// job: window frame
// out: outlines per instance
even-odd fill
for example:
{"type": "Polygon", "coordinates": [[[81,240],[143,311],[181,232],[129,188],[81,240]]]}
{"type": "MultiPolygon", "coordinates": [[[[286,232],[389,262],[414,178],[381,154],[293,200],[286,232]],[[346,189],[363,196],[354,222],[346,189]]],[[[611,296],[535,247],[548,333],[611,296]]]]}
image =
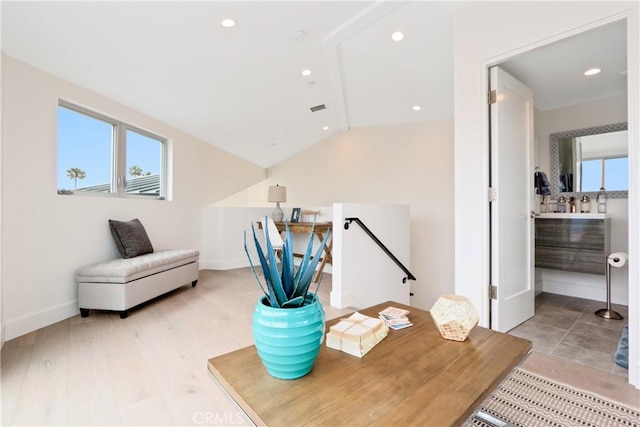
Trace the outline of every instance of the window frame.
{"type": "MultiPolygon", "coordinates": [[[[116,119],[79,105],[59,99],[58,106],[109,124],[113,127],[111,145],[111,179],[109,192],[98,192],[74,191],[72,195],[103,197],[114,197],[162,200],[167,200],[168,178],[168,151],[169,139],[156,133],[116,119]],[[159,194],[155,195],[135,193],[128,193],[126,189],[127,177],[126,164],[127,140],[126,131],[134,132],[151,139],[158,141],[160,145],[160,167],[159,194]]],[[[58,164],[55,169],[58,171],[58,164]]]]}
{"type": "MultiPolygon", "coordinates": [[[[628,159],[628,155],[618,155],[614,156],[608,156],[596,157],[580,161],[580,173],[582,174],[583,163],[586,161],[596,162],[596,161],[600,163],[600,181],[599,188],[606,188],[606,171],[607,160],[620,159],[628,159]]],[[[611,191],[628,191],[628,182],[626,189],[615,189],[611,191]]],[[[586,192],[596,192],[600,190],[586,190],[586,192]]]]}
{"type": "Polygon", "coordinates": [[[607,156],[602,158],[602,177],[601,181],[603,186],[606,190],[607,161],[609,160],[622,159],[627,159],[627,184],[626,188],[622,190],[618,190],[614,189],[613,191],[629,191],[628,172],[628,159],[629,159],[628,155],[607,156]]]}

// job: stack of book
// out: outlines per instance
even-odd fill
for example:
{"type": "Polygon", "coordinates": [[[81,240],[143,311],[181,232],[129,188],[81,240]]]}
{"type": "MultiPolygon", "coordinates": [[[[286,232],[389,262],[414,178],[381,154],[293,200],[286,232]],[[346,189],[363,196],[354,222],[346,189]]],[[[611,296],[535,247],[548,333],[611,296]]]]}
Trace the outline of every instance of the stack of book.
{"type": "Polygon", "coordinates": [[[402,329],[413,325],[408,318],[409,310],[402,309],[394,307],[388,307],[380,312],[379,313],[379,317],[387,324],[389,328],[396,330],[402,329]]]}
{"type": "Polygon", "coordinates": [[[388,328],[386,323],[380,319],[366,316],[356,312],[348,318],[340,320],[336,325],[330,327],[330,331],[327,333],[326,340],[327,347],[339,350],[358,357],[362,357],[372,349],[378,343],[388,335],[388,328]]]}

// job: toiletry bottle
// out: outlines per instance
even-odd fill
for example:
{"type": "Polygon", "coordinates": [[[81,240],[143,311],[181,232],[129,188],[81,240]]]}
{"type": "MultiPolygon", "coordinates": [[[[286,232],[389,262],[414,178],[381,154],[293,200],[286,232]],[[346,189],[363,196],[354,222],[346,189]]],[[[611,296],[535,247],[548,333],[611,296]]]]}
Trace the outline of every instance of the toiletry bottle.
{"type": "Polygon", "coordinates": [[[550,199],[548,206],[548,211],[549,213],[553,213],[557,212],[557,199],[550,199]]]}
{"type": "Polygon", "coordinates": [[[580,212],[583,213],[589,213],[590,211],[590,199],[586,194],[582,196],[580,207],[581,205],[580,212]]]}
{"type": "Polygon", "coordinates": [[[606,199],[604,191],[605,191],[604,187],[601,187],[596,200],[598,213],[606,213],[606,199]]]}
{"type": "Polygon", "coordinates": [[[569,212],[572,213],[576,213],[576,204],[575,197],[571,196],[569,199],[569,212]]]}
{"type": "Polygon", "coordinates": [[[557,203],[557,212],[561,213],[565,213],[566,211],[566,200],[564,196],[560,196],[557,203]]]}

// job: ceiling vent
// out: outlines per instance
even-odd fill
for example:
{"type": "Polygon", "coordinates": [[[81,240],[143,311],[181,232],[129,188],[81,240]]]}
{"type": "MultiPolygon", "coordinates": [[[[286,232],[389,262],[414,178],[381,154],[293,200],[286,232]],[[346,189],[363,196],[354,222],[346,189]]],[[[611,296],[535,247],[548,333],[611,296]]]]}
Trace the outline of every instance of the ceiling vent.
{"type": "Polygon", "coordinates": [[[315,112],[320,111],[326,109],[326,108],[325,104],[321,104],[310,108],[311,112],[315,112]]]}

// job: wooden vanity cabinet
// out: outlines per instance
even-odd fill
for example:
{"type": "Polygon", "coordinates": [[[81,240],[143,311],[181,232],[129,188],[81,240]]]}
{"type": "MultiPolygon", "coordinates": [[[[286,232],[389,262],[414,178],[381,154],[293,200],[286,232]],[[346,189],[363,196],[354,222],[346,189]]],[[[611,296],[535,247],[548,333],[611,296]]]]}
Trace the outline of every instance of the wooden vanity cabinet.
{"type": "Polygon", "coordinates": [[[535,218],[535,267],[604,275],[606,267],[606,260],[610,251],[610,218],[596,219],[564,218],[535,218]]]}

